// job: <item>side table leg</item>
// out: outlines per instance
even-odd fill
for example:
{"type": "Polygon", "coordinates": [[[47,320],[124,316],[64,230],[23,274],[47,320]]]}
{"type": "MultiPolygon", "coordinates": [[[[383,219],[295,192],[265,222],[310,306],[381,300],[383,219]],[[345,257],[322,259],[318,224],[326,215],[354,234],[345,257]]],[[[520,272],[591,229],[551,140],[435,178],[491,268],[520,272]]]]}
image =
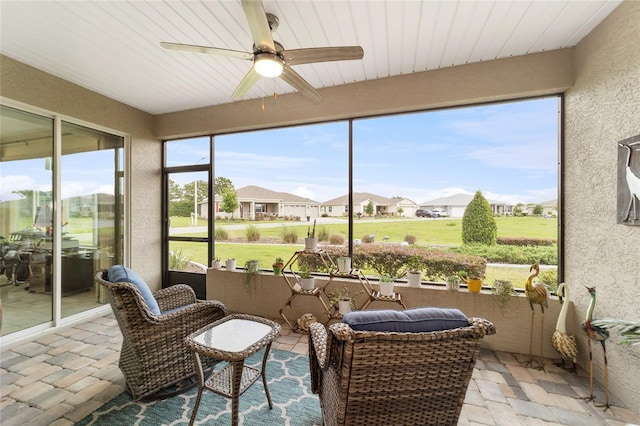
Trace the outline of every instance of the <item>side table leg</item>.
{"type": "Polygon", "coordinates": [[[268,388],[267,384],[266,375],[266,366],[268,358],[269,353],[272,343],[269,343],[265,348],[263,359],[261,372],[265,393],[267,397],[269,408],[272,409],[272,402],[268,388]]]}
{"type": "Polygon", "coordinates": [[[198,353],[193,353],[196,361],[198,376],[199,383],[198,384],[198,393],[191,417],[190,419],[189,426],[193,425],[195,420],[201,399],[204,388],[205,380],[204,373],[200,357],[198,353]]]}
{"type": "Polygon", "coordinates": [[[244,365],[244,359],[232,362],[232,426],[237,426],[239,421],[239,398],[244,365]]]}

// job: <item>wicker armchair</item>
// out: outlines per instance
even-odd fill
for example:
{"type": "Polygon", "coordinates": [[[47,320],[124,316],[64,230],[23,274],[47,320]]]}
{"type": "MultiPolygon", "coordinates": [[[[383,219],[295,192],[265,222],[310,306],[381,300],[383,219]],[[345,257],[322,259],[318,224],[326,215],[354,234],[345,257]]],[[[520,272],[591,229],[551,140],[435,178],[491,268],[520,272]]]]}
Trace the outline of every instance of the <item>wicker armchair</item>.
{"type": "Polygon", "coordinates": [[[321,324],[313,323],[310,327],[309,351],[312,389],[320,397],[324,426],[345,425],[455,425],[458,420],[479,350],[480,341],[483,336],[496,333],[492,322],[478,318],[469,318],[469,326],[450,330],[413,333],[354,331],[348,324],[338,323],[331,325],[328,330],[321,324]]]}
{"type": "MultiPolygon", "coordinates": [[[[107,270],[98,271],[95,281],[108,290],[107,295],[123,336],[119,366],[126,380],[127,390],[135,400],[151,396],[166,396],[161,391],[197,374],[195,360],[192,352],[185,344],[185,339],[188,335],[226,315],[226,308],[221,302],[196,300],[195,292],[187,285],[179,284],[152,293],[158,304],[161,314],[157,315],[152,312],[136,285],[126,282],[108,282],[107,277],[107,270]]],[[[209,360],[210,364],[205,367],[211,367],[216,361],[209,360]]]]}

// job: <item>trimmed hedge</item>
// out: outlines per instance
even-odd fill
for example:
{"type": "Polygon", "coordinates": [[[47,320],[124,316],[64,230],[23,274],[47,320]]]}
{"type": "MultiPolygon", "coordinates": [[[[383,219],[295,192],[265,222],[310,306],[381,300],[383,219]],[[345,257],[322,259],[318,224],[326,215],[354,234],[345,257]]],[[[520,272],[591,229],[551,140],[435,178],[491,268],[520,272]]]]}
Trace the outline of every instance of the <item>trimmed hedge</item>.
{"type": "Polygon", "coordinates": [[[482,245],[463,245],[449,248],[448,251],[455,253],[481,256],[491,263],[522,264],[529,264],[537,263],[549,265],[558,265],[558,255],[556,246],[534,246],[496,245],[492,246],[482,245]]]}
{"type": "MultiPolygon", "coordinates": [[[[405,275],[410,258],[417,258],[425,277],[432,280],[442,280],[461,271],[466,271],[469,275],[485,277],[487,259],[479,256],[454,253],[446,250],[434,249],[412,246],[398,246],[374,244],[355,246],[352,263],[355,267],[361,269],[371,269],[380,275],[387,275],[397,278],[405,275]]],[[[299,256],[298,265],[307,264],[312,271],[328,272],[319,257],[314,255],[299,256]]],[[[346,247],[328,247],[326,251],[335,264],[338,257],[347,256],[348,252],[346,247]]]]}
{"type": "Polygon", "coordinates": [[[556,244],[556,239],[549,239],[526,237],[497,237],[497,244],[500,245],[528,246],[552,246],[556,244]]]}

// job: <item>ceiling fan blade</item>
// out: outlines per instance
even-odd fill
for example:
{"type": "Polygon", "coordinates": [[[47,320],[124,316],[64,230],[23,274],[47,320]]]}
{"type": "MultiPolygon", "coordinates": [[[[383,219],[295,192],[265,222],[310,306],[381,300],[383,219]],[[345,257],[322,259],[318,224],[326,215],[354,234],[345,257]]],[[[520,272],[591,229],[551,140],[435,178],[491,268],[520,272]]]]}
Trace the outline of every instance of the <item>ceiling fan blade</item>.
{"type": "Polygon", "coordinates": [[[288,65],[295,65],[311,63],[334,61],[351,60],[358,60],[363,58],[364,53],[362,47],[358,46],[344,46],[340,47],[305,48],[300,49],[286,50],[281,52],[285,60],[288,65]]]}
{"type": "Polygon", "coordinates": [[[237,87],[234,92],[232,96],[233,100],[241,100],[242,98],[257,81],[261,76],[255,71],[253,67],[252,67],[237,87]]]}
{"type": "Polygon", "coordinates": [[[160,44],[163,48],[167,49],[200,53],[220,55],[230,57],[248,60],[252,60],[254,55],[250,52],[246,52],[212,47],[177,43],[165,42],[161,42],[160,44]]]}
{"type": "Polygon", "coordinates": [[[316,103],[320,103],[322,100],[322,98],[318,92],[305,80],[297,73],[289,67],[285,67],[284,71],[280,76],[283,80],[289,84],[297,90],[304,96],[310,100],[316,103]]]}
{"type": "Polygon", "coordinates": [[[275,53],[275,47],[269,24],[266,15],[263,4],[261,0],[242,0],[242,4],[254,42],[256,48],[261,51],[275,53]]]}

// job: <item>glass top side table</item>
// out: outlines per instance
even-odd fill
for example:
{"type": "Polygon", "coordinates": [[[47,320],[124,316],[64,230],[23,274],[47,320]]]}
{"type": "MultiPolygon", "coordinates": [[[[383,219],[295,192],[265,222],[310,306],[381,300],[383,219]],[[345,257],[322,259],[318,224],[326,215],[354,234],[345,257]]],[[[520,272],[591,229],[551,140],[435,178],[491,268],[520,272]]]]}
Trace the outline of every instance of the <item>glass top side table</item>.
{"type": "Polygon", "coordinates": [[[194,423],[204,389],[232,399],[232,425],[238,425],[238,414],[239,396],[255,382],[261,376],[269,407],[273,407],[266,380],[265,369],[272,342],[279,336],[281,327],[273,321],[264,318],[242,314],[234,314],[223,318],[193,333],[186,338],[185,342],[194,352],[198,369],[199,383],[198,393],[190,421],[190,426],[194,423]],[[210,376],[206,379],[200,356],[204,356],[227,362],[226,366],[213,372],[210,376]],[[261,371],[245,365],[243,361],[265,347],[261,371]]]}

